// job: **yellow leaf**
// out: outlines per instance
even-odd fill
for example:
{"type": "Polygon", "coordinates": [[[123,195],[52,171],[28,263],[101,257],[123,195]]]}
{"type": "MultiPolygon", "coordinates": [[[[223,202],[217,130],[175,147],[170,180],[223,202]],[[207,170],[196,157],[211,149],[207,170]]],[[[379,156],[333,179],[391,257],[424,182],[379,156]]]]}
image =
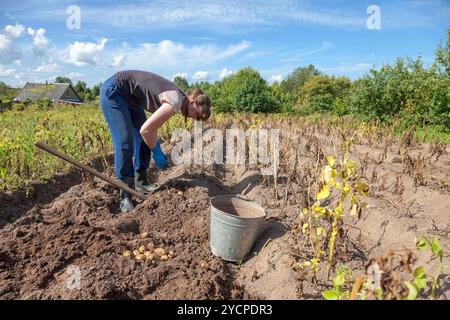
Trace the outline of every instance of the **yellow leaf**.
{"type": "Polygon", "coordinates": [[[341,188],[341,184],[338,182],[336,182],[334,186],[335,188],[339,190],[341,188]]]}
{"type": "Polygon", "coordinates": [[[325,214],[326,213],[326,209],[320,206],[318,202],[316,202],[312,207],[312,209],[313,211],[321,214],[325,214]]]}
{"type": "Polygon", "coordinates": [[[331,178],[332,178],[332,168],[328,165],[324,167],[322,171],[322,178],[323,182],[327,183],[327,184],[329,183],[331,178]]]}
{"type": "Polygon", "coordinates": [[[355,187],[355,191],[356,190],[363,195],[367,195],[368,190],[369,192],[369,187],[366,183],[362,182],[358,182],[355,187]]]}
{"type": "Polygon", "coordinates": [[[343,193],[348,193],[350,190],[350,185],[346,183],[344,183],[343,193]]]}
{"type": "Polygon", "coordinates": [[[357,213],[357,205],[355,202],[352,206],[351,212],[350,214],[351,216],[355,216],[357,213]]]}
{"type": "Polygon", "coordinates": [[[323,234],[325,237],[326,235],[326,230],[322,227],[318,227],[316,231],[317,236],[321,236],[323,234]]]}
{"type": "Polygon", "coordinates": [[[328,156],[327,159],[328,163],[330,167],[333,167],[335,163],[335,159],[331,156],[328,156]]]}
{"type": "Polygon", "coordinates": [[[339,206],[334,209],[334,214],[339,215],[343,213],[343,209],[342,206],[339,206]]]}
{"type": "Polygon", "coordinates": [[[328,198],[330,194],[329,187],[328,185],[324,185],[321,191],[316,194],[316,199],[318,200],[322,200],[328,198]]]}

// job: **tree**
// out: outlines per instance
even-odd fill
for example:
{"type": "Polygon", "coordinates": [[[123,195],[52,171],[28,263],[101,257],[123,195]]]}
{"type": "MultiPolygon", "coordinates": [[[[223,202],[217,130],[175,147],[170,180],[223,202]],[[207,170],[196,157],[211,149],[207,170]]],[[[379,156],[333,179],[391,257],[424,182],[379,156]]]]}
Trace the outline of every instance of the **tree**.
{"type": "Polygon", "coordinates": [[[13,88],[1,81],[0,82],[0,99],[5,101],[6,100],[10,100],[14,99],[18,92],[18,90],[14,88],[13,88]]]}
{"type": "MultiPolygon", "coordinates": [[[[299,91],[299,99],[298,104],[300,105],[302,113],[323,112],[333,111],[335,105],[336,99],[344,97],[351,84],[350,79],[343,77],[336,78],[325,75],[319,75],[313,77],[302,86],[299,91]]],[[[342,113],[345,111],[339,109],[338,113],[342,113]]],[[[341,109],[342,109],[342,104],[337,105],[341,109]]]]}
{"type": "Polygon", "coordinates": [[[78,81],[75,86],[74,88],[77,93],[80,97],[84,97],[85,94],[88,89],[87,86],[86,82],[82,81],[78,81]]]}
{"type": "Polygon", "coordinates": [[[435,67],[442,73],[447,74],[445,75],[450,75],[450,28],[448,29],[447,30],[447,41],[445,45],[444,46],[441,42],[438,47],[436,51],[435,67]]]}
{"type": "Polygon", "coordinates": [[[70,78],[59,76],[58,75],[55,79],[55,83],[67,83],[72,84],[72,80],[70,78]]]}
{"type": "Polygon", "coordinates": [[[296,69],[290,74],[280,83],[280,90],[285,93],[297,93],[299,88],[305,84],[310,79],[315,76],[323,74],[312,65],[311,64],[306,67],[300,67],[296,69]]]}
{"type": "Polygon", "coordinates": [[[267,83],[256,70],[249,67],[240,70],[236,73],[232,75],[214,83],[207,92],[211,96],[213,107],[216,112],[230,112],[234,111],[255,112],[276,112],[274,100],[267,83]]]}
{"type": "Polygon", "coordinates": [[[176,76],[174,79],[173,83],[177,86],[184,92],[190,91],[189,90],[189,85],[188,81],[184,78],[180,76],[176,76]]]}
{"type": "Polygon", "coordinates": [[[416,60],[398,58],[394,64],[386,64],[379,71],[372,69],[369,74],[365,75],[352,85],[348,98],[350,110],[369,120],[376,118],[382,121],[389,121],[394,117],[398,117],[408,124],[414,123],[420,125],[427,124],[442,125],[450,129],[450,112],[448,107],[450,102],[449,85],[448,77],[433,66],[427,69],[419,56],[416,60]]]}
{"type": "Polygon", "coordinates": [[[92,99],[91,93],[88,91],[89,92],[85,92],[83,100],[86,101],[91,101],[92,99]]]}
{"type": "Polygon", "coordinates": [[[91,90],[92,99],[93,98],[94,98],[98,96],[99,96],[100,90],[101,87],[103,83],[101,82],[98,84],[93,86],[91,90]]]}

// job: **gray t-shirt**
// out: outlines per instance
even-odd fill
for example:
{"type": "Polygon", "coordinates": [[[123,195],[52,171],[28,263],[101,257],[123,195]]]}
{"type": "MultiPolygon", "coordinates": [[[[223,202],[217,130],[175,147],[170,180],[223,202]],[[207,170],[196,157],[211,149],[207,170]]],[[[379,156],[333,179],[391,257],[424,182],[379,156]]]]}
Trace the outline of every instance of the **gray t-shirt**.
{"type": "Polygon", "coordinates": [[[116,72],[115,76],[115,80],[120,89],[121,95],[134,107],[140,107],[145,109],[150,112],[154,112],[162,105],[165,100],[168,103],[174,108],[175,112],[179,112],[184,103],[187,104],[189,100],[185,93],[178,87],[175,84],[159,75],[149,72],[132,70],[116,72]]]}

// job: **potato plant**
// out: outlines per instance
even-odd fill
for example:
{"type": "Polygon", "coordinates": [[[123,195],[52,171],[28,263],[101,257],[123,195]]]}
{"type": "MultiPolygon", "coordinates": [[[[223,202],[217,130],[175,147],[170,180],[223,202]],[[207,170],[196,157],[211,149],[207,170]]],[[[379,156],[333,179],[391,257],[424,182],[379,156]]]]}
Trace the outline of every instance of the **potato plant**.
{"type": "Polygon", "coordinates": [[[366,205],[365,203],[360,200],[360,196],[367,195],[369,188],[368,184],[359,177],[357,171],[357,163],[348,157],[348,146],[345,152],[339,164],[332,155],[327,157],[328,164],[322,167],[320,178],[320,187],[315,196],[315,202],[308,208],[304,208],[300,216],[302,223],[302,228],[303,233],[309,235],[310,239],[315,251],[315,257],[309,261],[304,262],[302,266],[309,266],[313,271],[317,271],[323,255],[327,254],[327,280],[332,270],[336,244],[343,227],[343,220],[347,215],[352,216],[357,216],[366,205]],[[327,205],[322,204],[332,196],[333,192],[338,201],[332,201],[327,205]]]}

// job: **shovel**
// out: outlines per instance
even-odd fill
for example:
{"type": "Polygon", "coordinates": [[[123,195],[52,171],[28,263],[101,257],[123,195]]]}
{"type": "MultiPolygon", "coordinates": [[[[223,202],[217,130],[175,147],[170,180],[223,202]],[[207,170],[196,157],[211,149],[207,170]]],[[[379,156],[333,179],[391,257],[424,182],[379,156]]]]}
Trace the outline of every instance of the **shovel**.
{"type": "Polygon", "coordinates": [[[124,183],[120,181],[114,179],[92,168],[82,164],[76,160],[42,143],[36,143],[35,145],[39,148],[70,163],[75,166],[85,171],[90,173],[115,187],[119,188],[131,194],[139,199],[143,201],[147,199],[147,196],[143,193],[141,193],[129,187],[124,183]]]}

